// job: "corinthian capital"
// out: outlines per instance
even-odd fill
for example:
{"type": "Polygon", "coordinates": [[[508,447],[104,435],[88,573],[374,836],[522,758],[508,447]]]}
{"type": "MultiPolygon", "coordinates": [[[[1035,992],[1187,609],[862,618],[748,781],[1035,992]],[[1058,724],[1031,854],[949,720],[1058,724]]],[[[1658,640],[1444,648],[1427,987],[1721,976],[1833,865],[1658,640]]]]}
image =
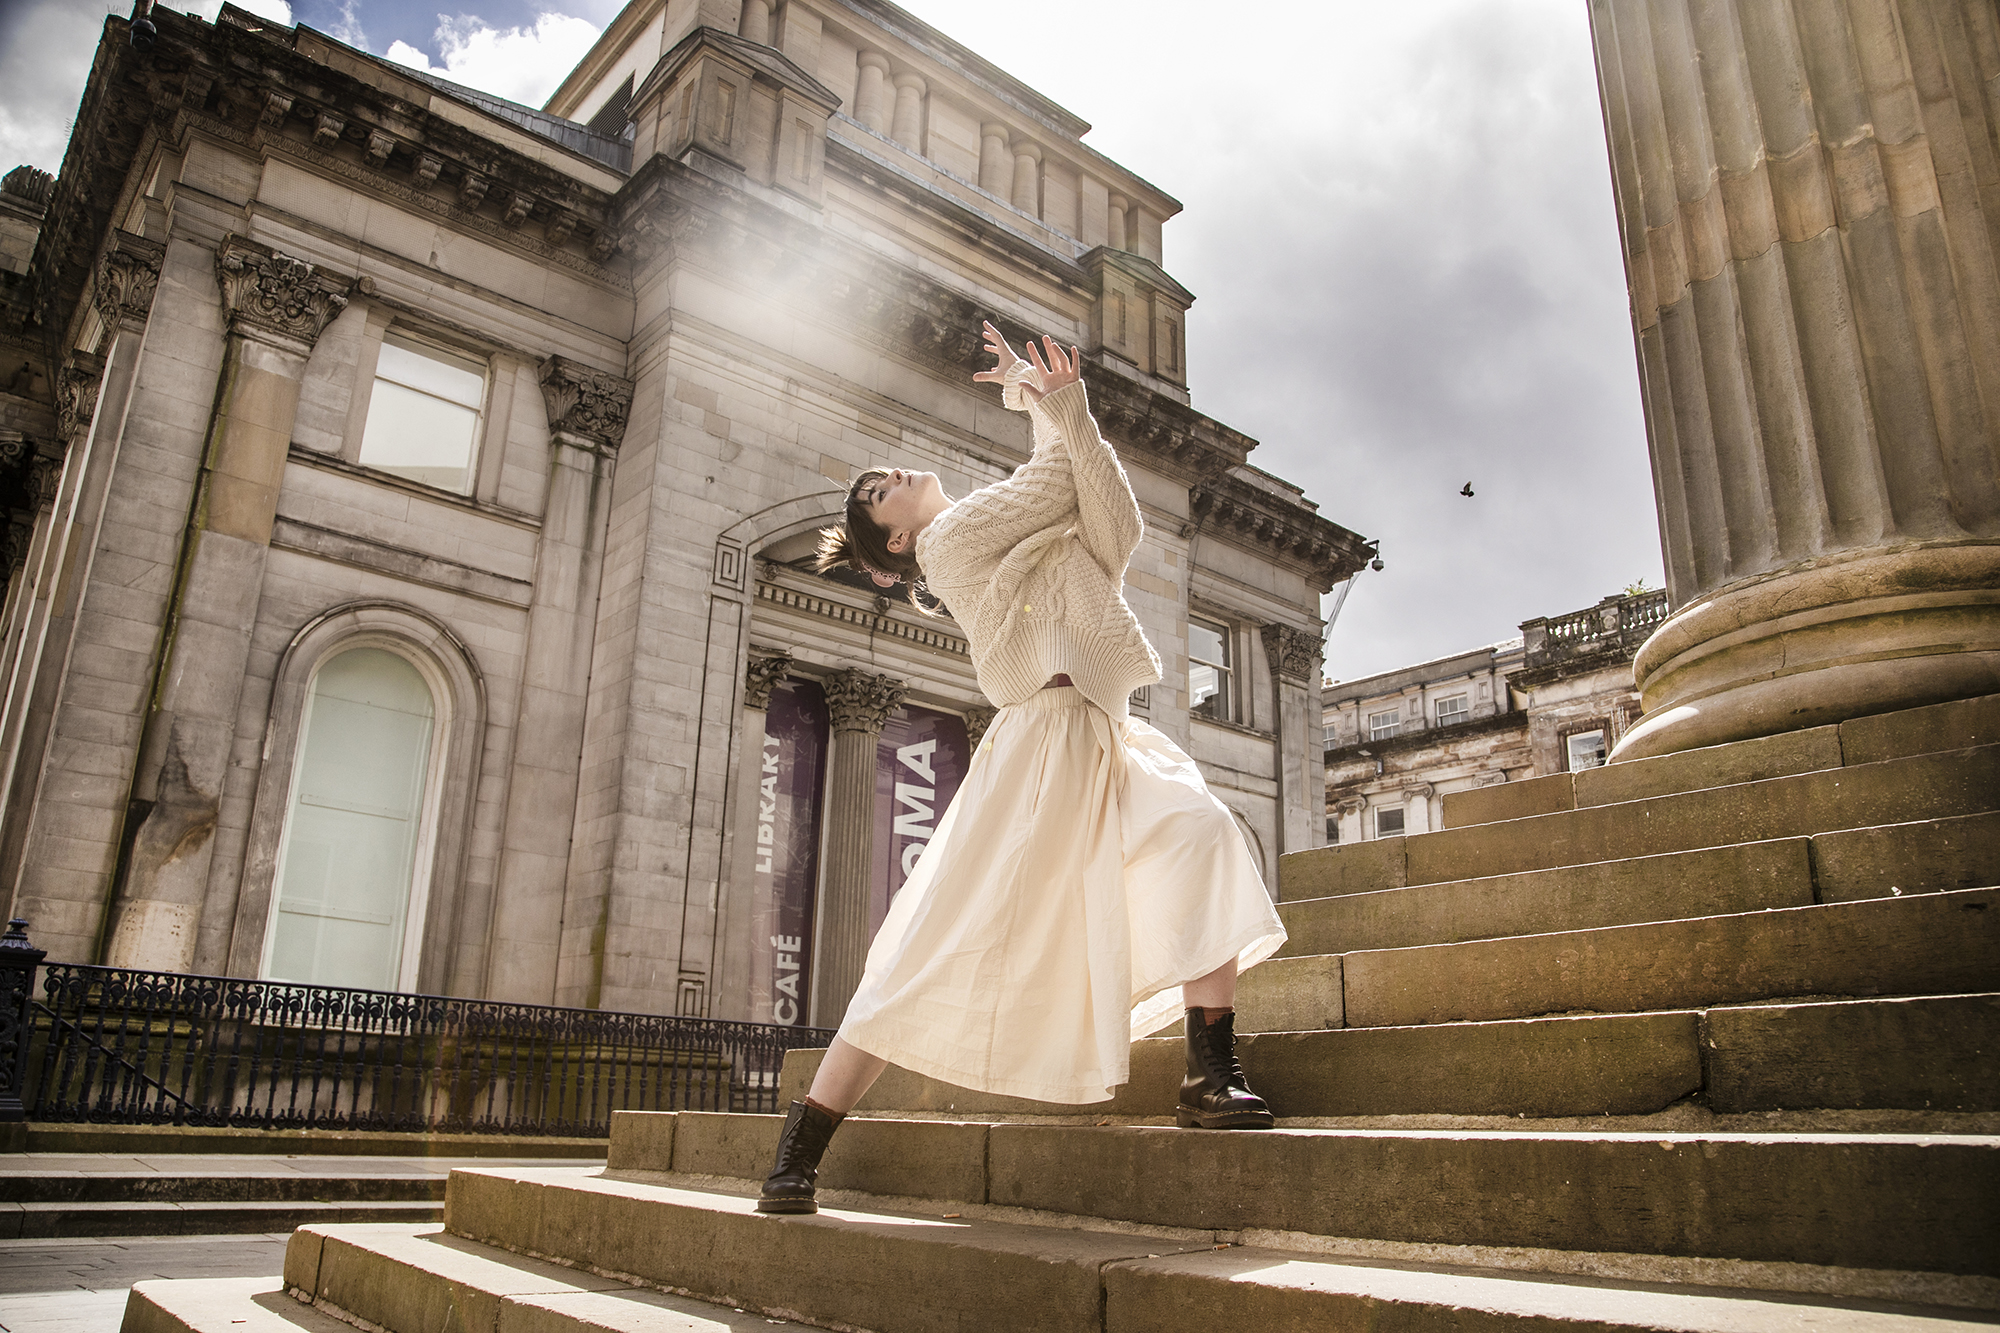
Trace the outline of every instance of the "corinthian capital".
{"type": "Polygon", "coordinates": [[[1314,635],[1279,622],[1262,626],[1261,635],[1273,675],[1281,678],[1311,684],[1315,681],[1320,650],[1320,640],[1314,635]]]}
{"type": "Polygon", "coordinates": [[[905,686],[892,678],[855,670],[846,670],[828,676],[824,686],[833,732],[854,731],[879,735],[889,715],[903,700],[907,692],[905,686]]]}
{"type": "Polygon", "coordinates": [[[233,235],[225,238],[217,253],[217,270],[232,332],[309,353],[326,326],[346,307],[354,281],[318,272],[312,264],[277,252],[268,247],[233,235]]]}
{"type": "Polygon", "coordinates": [[[157,289],[164,247],[161,243],[125,231],[114,231],[109,247],[100,260],[96,275],[94,301],[105,323],[110,326],[136,327],[146,321],[157,289]]]}
{"type": "Polygon", "coordinates": [[[539,376],[552,434],[601,454],[615,454],[625,432],[633,393],[633,382],[582,365],[557,355],[542,362],[539,376]]]}
{"type": "Polygon", "coordinates": [[[101,356],[78,351],[72,354],[68,362],[57,375],[56,408],[58,432],[65,443],[73,441],[88,430],[93,421],[104,365],[101,356]]]}
{"type": "Polygon", "coordinates": [[[771,694],[789,672],[794,661],[789,654],[773,650],[765,652],[753,650],[746,665],[744,706],[755,709],[768,710],[771,694]]]}

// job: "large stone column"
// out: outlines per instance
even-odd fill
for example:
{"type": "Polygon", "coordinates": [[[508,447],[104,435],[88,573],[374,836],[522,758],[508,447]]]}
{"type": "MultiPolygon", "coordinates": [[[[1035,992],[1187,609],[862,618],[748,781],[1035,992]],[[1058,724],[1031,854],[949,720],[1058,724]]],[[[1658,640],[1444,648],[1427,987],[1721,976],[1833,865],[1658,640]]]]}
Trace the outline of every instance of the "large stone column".
{"type": "Polygon", "coordinates": [[[553,356],[539,368],[551,444],[550,469],[528,616],[526,657],[487,955],[486,998],[531,1003],[554,1002],[566,913],[565,896],[578,790],[600,584],[616,453],[625,431],[632,394],[630,381],[553,356]]]}
{"type": "Polygon", "coordinates": [[[184,537],[181,568],[132,789],[132,817],[137,823],[122,879],[105,961],[113,966],[186,971],[193,962],[200,907],[206,891],[219,805],[303,372],[317,337],[346,304],[352,281],[318,273],[311,265],[232,235],[217,251],[217,274],[231,325],[192,518],[184,537]]]}
{"type": "Polygon", "coordinates": [[[1325,791],[1323,748],[1318,742],[1323,729],[1318,710],[1320,646],[1319,636],[1288,625],[1273,623],[1262,626],[1261,635],[1271,673],[1274,699],[1274,768],[1277,787],[1276,856],[1317,846],[1323,842],[1325,791]]]}
{"type": "Polygon", "coordinates": [[[858,57],[858,79],[854,115],[855,119],[878,133],[887,135],[890,125],[891,94],[888,84],[889,63],[886,56],[878,52],[864,51],[858,57]]]}
{"type": "Polygon", "coordinates": [[[1015,164],[1011,200],[1013,207],[1034,217],[1040,217],[1040,165],[1044,153],[1035,143],[1024,141],[1013,146],[1015,164]]]}
{"type": "Polygon", "coordinates": [[[817,914],[811,1023],[818,1027],[837,1027],[860,980],[869,943],[869,880],[872,868],[875,768],[878,739],[890,713],[900,704],[906,692],[902,682],[856,669],[830,675],[825,684],[831,731],[822,885],[817,914]]]}
{"type": "Polygon", "coordinates": [[[979,185],[986,192],[1002,199],[1009,197],[1012,185],[1013,159],[1009,146],[1009,129],[1004,123],[988,122],[981,126],[981,151],[979,173],[979,185]]]}
{"type": "Polygon", "coordinates": [[[1995,262],[1996,216],[1981,195],[2000,183],[1988,88],[2000,70],[1988,5],[1977,0],[1749,0],[1591,0],[1591,14],[1627,267],[1672,613],[1634,662],[1646,715],[1621,741],[1614,759],[1661,754],[2000,689],[2000,289],[1995,262]]]}
{"type": "Polygon", "coordinates": [[[913,73],[905,72],[894,77],[895,100],[890,137],[913,153],[921,153],[923,145],[923,115],[927,84],[922,77],[913,73]]]}

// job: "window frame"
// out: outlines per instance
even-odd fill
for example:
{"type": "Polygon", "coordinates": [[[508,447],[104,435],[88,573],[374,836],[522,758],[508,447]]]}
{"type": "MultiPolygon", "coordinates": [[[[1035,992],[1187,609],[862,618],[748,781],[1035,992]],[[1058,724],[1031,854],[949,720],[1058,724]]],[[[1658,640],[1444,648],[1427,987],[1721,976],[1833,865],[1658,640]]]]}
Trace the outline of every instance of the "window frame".
{"type": "Polygon", "coordinates": [[[359,378],[348,421],[348,433],[339,456],[346,462],[380,476],[442,496],[475,501],[484,500],[497,476],[492,442],[501,370],[495,350],[445,336],[404,319],[399,311],[385,311],[379,326],[372,318],[368,327],[366,352],[358,359],[359,378]],[[437,486],[362,460],[368,420],[377,385],[382,382],[380,361],[383,344],[412,343],[416,349],[435,351],[440,359],[477,364],[482,381],[480,404],[475,411],[464,486],[456,490],[437,486]]]}
{"type": "Polygon", "coordinates": [[[1577,773],[1608,764],[1611,745],[1610,727],[1604,721],[1593,721],[1563,731],[1559,737],[1564,772],[1577,773]],[[1572,747],[1575,739],[1591,736],[1601,737],[1602,756],[1597,763],[1585,765],[1582,769],[1575,766],[1575,755],[1572,747]]]}
{"type": "Polygon", "coordinates": [[[1388,837],[1404,836],[1407,828],[1407,807],[1401,804],[1392,806],[1384,805],[1374,807],[1372,813],[1374,817],[1371,821],[1372,841],[1388,837]],[[1383,816],[1394,814],[1397,820],[1397,826],[1394,830],[1384,831],[1382,824],[1383,816]]]}
{"type": "Polygon", "coordinates": [[[1240,691],[1236,679],[1239,654],[1236,642],[1236,627],[1228,620],[1196,610],[1190,610],[1187,619],[1186,657],[1188,708],[1190,715],[1208,720],[1232,723],[1238,721],[1240,691]],[[1192,630],[1198,625],[1219,635],[1224,662],[1217,664],[1195,656],[1192,630]],[[1197,664],[1218,672],[1219,689],[1199,702],[1194,700],[1193,673],[1197,664]],[[1220,707],[1208,707],[1210,701],[1220,697],[1220,707]]]}
{"type": "MultiPolygon", "coordinates": [[[[443,792],[443,770],[449,754],[448,734],[451,723],[451,687],[434,665],[391,636],[361,635],[335,643],[317,657],[305,682],[305,704],[291,738],[289,773],[258,970],[260,979],[287,980],[269,976],[280,916],[279,906],[299,785],[304,773],[304,747],[310,736],[309,712],[319,678],[326,665],[351,652],[370,648],[389,653],[406,662],[419,674],[429,692],[433,709],[404,914],[396,980],[390,990],[414,992],[420,975],[443,792]]],[[[314,981],[298,984],[351,985],[345,982],[314,981]]]]}
{"type": "Polygon", "coordinates": [[[1390,739],[1400,734],[1404,714],[1399,703],[1395,709],[1381,712],[1372,712],[1367,715],[1368,740],[1375,741],[1390,739]],[[1393,718],[1391,722],[1385,725],[1379,721],[1383,718],[1393,718]]]}
{"type": "Polygon", "coordinates": [[[1471,718],[1471,692],[1467,691],[1433,700],[1435,725],[1441,727],[1456,725],[1471,718]],[[1444,703],[1462,703],[1462,708],[1454,710],[1448,722],[1443,707],[1444,703]]]}

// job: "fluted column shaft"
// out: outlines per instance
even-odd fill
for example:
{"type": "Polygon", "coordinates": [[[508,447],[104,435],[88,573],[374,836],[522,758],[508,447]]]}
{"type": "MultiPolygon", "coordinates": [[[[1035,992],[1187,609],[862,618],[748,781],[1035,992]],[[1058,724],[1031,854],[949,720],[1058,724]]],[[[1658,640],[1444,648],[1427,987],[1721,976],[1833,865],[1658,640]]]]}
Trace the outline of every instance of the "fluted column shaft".
{"type": "Polygon", "coordinates": [[[1988,691],[2000,684],[2000,631],[1984,591],[2000,577],[2000,288],[1994,256],[2000,216],[1990,216],[1981,194],[2000,184],[2000,146],[1984,89],[2000,72],[2000,47],[1972,39],[1991,19],[1977,0],[1591,0],[1591,14],[1629,283],[1668,583],[1675,612],[1635,662],[1647,714],[1614,757],[1638,757],[1988,691]]]}
{"type": "Polygon", "coordinates": [[[869,881],[873,865],[874,775],[878,739],[890,713],[901,703],[906,691],[901,681],[857,670],[847,670],[829,677],[825,686],[831,732],[825,835],[826,854],[817,916],[811,1021],[815,1026],[836,1028],[860,982],[869,942],[869,881]]]}
{"type": "Polygon", "coordinates": [[[889,132],[891,97],[888,85],[888,59],[878,52],[862,52],[858,58],[858,79],[856,97],[855,118],[872,130],[885,134],[889,132]]]}

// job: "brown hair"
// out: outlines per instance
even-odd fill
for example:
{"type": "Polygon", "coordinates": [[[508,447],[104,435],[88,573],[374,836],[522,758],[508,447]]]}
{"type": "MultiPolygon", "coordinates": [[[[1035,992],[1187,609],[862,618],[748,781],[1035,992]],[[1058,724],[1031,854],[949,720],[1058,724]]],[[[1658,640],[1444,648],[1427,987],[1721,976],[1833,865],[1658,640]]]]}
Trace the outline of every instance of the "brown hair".
{"type": "Polygon", "coordinates": [[[923,615],[937,614],[917,596],[924,574],[914,554],[914,542],[902,552],[893,552],[886,546],[890,531],[874,519],[863,497],[867,490],[890,474],[887,469],[873,468],[862,471],[850,485],[841,523],[821,529],[814,568],[823,573],[843,564],[864,575],[879,573],[897,576],[907,585],[910,602],[923,615]]]}

